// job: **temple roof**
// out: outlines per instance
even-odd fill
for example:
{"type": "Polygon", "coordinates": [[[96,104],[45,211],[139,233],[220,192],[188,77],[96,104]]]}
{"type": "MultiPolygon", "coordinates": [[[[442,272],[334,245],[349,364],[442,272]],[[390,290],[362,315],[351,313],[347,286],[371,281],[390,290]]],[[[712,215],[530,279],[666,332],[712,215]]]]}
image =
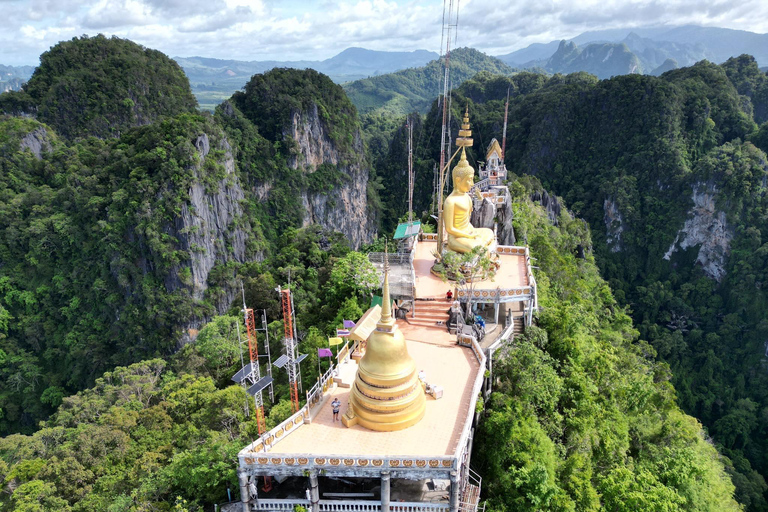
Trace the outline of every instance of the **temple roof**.
{"type": "Polygon", "coordinates": [[[486,153],[486,160],[488,160],[494,151],[496,153],[499,159],[503,159],[502,151],[497,139],[493,138],[488,146],[486,153]]]}

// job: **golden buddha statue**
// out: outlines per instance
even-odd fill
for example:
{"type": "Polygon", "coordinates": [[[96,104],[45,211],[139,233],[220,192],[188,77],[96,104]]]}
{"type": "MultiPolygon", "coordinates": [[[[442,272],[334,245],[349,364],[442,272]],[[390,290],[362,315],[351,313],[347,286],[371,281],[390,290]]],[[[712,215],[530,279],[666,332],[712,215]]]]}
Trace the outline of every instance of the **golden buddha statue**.
{"type": "Polygon", "coordinates": [[[349,397],[349,404],[341,422],[349,428],[357,424],[375,431],[393,431],[405,429],[419,422],[424,416],[426,404],[424,388],[418,376],[415,362],[408,352],[404,336],[397,326],[392,315],[388,279],[388,263],[385,263],[382,310],[380,319],[375,330],[368,339],[366,351],[359,363],[359,367],[349,397]]]}
{"type": "Polygon", "coordinates": [[[453,191],[446,199],[444,204],[443,219],[445,229],[448,235],[448,249],[460,253],[471,252],[476,246],[490,248],[495,241],[495,236],[493,230],[486,228],[474,228],[470,222],[474,202],[468,194],[474,183],[474,170],[466,159],[466,147],[472,145],[471,132],[469,128],[468,110],[464,116],[462,128],[456,141],[457,146],[462,146],[462,151],[459,163],[455,166],[452,173],[453,183],[453,191]]]}

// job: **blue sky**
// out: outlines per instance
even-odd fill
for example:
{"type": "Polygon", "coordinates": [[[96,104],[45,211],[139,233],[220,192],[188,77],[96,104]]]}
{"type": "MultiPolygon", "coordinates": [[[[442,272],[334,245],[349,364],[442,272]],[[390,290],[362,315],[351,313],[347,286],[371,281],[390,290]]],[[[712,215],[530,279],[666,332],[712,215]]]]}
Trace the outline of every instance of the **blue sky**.
{"type": "MultiPolygon", "coordinates": [[[[441,34],[442,0],[321,0],[315,1],[281,0],[0,0],[0,10],[5,18],[0,36],[0,64],[37,64],[39,55],[57,42],[84,34],[93,35],[100,33],[128,38],[172,56],[199,56],[248,60],[318,60],[330,57],[350,46],[357,46],[378,50],[439,50],[441,34]]],[[[585,31],[609,28],[693,24],[725,27],[763,33],[768,32],[768,0],[462,0],[460,6],[457,46],[471,46],[493,55],[503,54],[533,43],[573,37],[585,31]]]]}

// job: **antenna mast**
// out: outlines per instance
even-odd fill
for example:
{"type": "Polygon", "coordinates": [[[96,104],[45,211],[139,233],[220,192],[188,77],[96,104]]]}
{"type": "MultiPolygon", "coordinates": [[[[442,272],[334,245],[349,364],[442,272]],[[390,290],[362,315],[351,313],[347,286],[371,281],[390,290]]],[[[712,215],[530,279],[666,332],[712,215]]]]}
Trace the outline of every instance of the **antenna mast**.
{"type": "MultiPolygon", "coordinates": [[[[242,369],[233,376],[232,380],[239,383],[248,382],[250,385],[246,392],[254,397],[254,401],[259,435],[266,433],[266,425],[263,404],[263,398],[262,393],[263,389],[272,384],[272,379],[271,375],[261,379],[258,358],[258,351],[254,313],[253,309],[247,308],[245,301],[244,289],[241,282],[241,289],[243,297],[243,307],[242,311],[244,315],[250,362],[242,367],[242,369]]],[[[239,323],[238,325],[238,338],[240,339],[239,323]]]]}
{"type": "Polygon", "coordinates": [[[445,43],[443,88],[442,99],[442,120],[439,175],[439,192],[437,200],[438,208],[438,252],[442,252],[443,236],[443,199],[442,195],[445,187],[445,171],[446,159],[450,153],[450,135],[449,131],[450,115],[450,53],[452,32],[455,41],[458,23],[458,14],[459,0],[456,0],[456,5],[454,13],[454,0],[444,0],[443,19],[441,46],[445,43]]]}
{"type": "Polygon", "coordinates": [[[508,116],[509,96],[510,90],[508,86],[506,103],[505,108],[505,112],[503,128],[502,153],[501,157],[502,159],[502,164],[504,164],[505,156],[506,140],[507,126],[508,116]]]}
{"type": "Polygon", "coordinates": [[[407,119],[408,137],[408,203],[409,207],[408,214],[408,221],[410,227],[413,221],[413,194],[415,177],[413,171],[412,142],[412,136],[413,128],[412,121],[409,116],[407,119]]]}
{"type": "Polygon", "coordinates": [[[296,358],[296,335],[295,324],[293,316],[293,301],[291,293],[289,289],[281,289],[279,286],[277,289],[280,295],[284,321],[284,325],[285,361],[282,356],[274,363],[277,365],[282,362],[286,367],[289,379],[289,385],[292,408],[293,413],[298,412],[300,408],[298,390],[298,382],[300,378],[299,367],[299,363],[305,356],[296,358]]]}

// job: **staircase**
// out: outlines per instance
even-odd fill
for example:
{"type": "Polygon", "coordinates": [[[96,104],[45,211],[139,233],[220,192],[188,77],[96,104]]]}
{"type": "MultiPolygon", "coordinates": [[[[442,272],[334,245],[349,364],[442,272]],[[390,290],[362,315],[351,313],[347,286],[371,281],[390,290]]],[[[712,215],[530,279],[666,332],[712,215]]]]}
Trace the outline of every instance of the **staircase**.
{"type": "Polygon", "coordinates": [[[417,325],[427,327],[439,327],[447,330],[447,323],[449,319],[448,312],[453,302],[443,298],[434,300],[415,300],[415,317],[408,316],[407,321],[412,325],[417,325]]]}

